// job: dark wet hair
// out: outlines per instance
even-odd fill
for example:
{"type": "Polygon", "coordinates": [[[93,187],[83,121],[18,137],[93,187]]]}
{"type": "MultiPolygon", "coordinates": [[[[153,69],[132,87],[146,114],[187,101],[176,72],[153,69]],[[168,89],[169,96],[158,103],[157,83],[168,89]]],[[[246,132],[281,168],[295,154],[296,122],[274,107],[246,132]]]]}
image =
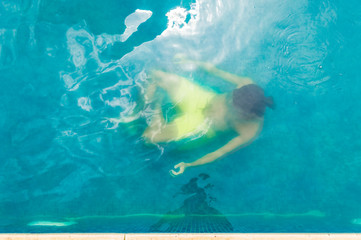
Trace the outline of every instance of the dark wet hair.
{"type": "Polygon", "coordinates": [[[237,89],[233,90],[232,102],[235,107],[241,110],[243,114],[244,114],[248,117],[252,117],[256,116],[261,117],[263,116],[266,108],[267,107],[274,109],[274,102],[272,97],[266,97],[264,94],[264,90],[260,87],[255,84],[249,84],[237,89]]]}

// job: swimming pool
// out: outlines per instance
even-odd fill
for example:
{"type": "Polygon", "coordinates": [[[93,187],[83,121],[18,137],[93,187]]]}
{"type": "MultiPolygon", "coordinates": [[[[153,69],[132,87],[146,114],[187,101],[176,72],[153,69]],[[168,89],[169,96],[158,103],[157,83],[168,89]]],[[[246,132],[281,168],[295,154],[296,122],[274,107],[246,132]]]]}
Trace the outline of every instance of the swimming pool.
{"type": "Polygon", "coordinates": [[[360,138],[359,73],[361,10],[357,1],[280,1],[268,0],[234,1],[230,0],[160,1],[3,0],[0,4],[0,86],[2,97],[0,104],[0,232],[273,232],[361,232],[360,138]],[[168,171],[181,161],[193,161],[226,141],[226,135],[206,144],[190,142],[148,145],[141,136],[152,115],[140,102],[152,69],[160,69],[182,75],[218,91],[229,91],[231,86],[195,68],[176,63],[175,57],[180,54],[188,58],[210,62],[227,71],[242,76],[248,76],[274,97],[276,108],[266,112],[263,130],[254,143],[210,164],[189,169],[179,176],[173,178],[168,171]]]}

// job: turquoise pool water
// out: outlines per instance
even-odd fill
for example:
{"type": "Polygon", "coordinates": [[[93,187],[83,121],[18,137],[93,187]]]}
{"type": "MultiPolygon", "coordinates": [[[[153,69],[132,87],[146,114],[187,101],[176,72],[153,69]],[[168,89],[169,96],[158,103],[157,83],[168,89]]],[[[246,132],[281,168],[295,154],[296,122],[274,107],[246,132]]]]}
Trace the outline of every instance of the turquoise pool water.
{"type": "Polygon", "coordinates": [[[0,232],[361,232],[361,185],[360,97],[361,9],[359,1],[255,0],[246,1],[222,0],[170,1],[60,0],[1,0],[0,5],[0,191],[0,232]],[[250,77],[275,98],[276,110],[267,110],[263,131],[254,143],[214,163],[188,169],[181,176],[173,177],[168,173],[176,163],[193,161],[224,143],[230,136],[223,136],[205,145],[192,148],[194,142],[147,145],[141,135],[152,115],[140,102],[150,69],[161,69],[183,75],[218,91],[230,91],[230,86],[199,70],[175,63],[173,59],[179,53],[189,58],[211,62],[229,72],[250,77]],[[128,123],[118,123],[111,118],[119,118],[128,123]]]}

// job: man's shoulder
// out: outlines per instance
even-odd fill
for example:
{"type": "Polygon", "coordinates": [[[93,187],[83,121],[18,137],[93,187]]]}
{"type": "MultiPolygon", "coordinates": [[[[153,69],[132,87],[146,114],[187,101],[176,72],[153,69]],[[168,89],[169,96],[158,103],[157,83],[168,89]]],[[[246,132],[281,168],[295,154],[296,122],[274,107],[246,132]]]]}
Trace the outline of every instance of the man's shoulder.
{"type": "Polygon", "coordinates": [[[236,131],[242,136],[246,136],[253,137],[259,134],[259,133],[262,129],[263,125],[263,118],[259,118],[261,119],[247,120],[245,120],[239,121],[234,124],[235,131],[236,131]]]}

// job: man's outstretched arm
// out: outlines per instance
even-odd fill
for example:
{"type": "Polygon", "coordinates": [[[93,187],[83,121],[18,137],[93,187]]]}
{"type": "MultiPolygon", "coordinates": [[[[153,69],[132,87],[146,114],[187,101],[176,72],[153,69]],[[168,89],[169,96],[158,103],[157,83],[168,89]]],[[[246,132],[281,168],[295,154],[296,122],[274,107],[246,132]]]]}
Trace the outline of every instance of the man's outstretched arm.
{"type": "Polygon", "coordinates": [[[221,78],[229,82],[234,84],[239,88],[246,85],[254,83],[251,78],[247,77],[241,77],[219,69],[212,64],[210,63],[201,62],[197,62],[197,65],[209,73],[221,78]]]}
{"type": "Polygon", "coordinates": [[[184,56],[176,56],[175,58],[178,64],[193,64],[196,66],[201,68],[207,72],[223,79],[229,82],[234,84],[239,88],[245,85],[252,84],[254,83],[251,78],[247,77],[241,77],[219,69],[212,64],[213,63],[198,61],[190,60],[188,59],[184,56]]]}
{"type": "Polygon", "coordinates": [[[258,134],[262,125],[263,124],[259,125],[258,123],[250,123],[248,129],[246,126],[241,127],[237,130],[239,130],[240,135],[234,138],[222,147],[213,152],[210,153],[195,161],[190,163],[186,163],[182,162],[174,166],[174,169],[180,168],[178,171],[172,170],[170,171],[171,175],[178,175],[183,173],[186,168],[195,166],[202,165],[212,162],[221,158],[225,156],[229,153],[240,148],[245,146],[253,141],[258,134]],[[247,130],[240,133],[240,128],[245,129],[245,127],[247,130]]]}

